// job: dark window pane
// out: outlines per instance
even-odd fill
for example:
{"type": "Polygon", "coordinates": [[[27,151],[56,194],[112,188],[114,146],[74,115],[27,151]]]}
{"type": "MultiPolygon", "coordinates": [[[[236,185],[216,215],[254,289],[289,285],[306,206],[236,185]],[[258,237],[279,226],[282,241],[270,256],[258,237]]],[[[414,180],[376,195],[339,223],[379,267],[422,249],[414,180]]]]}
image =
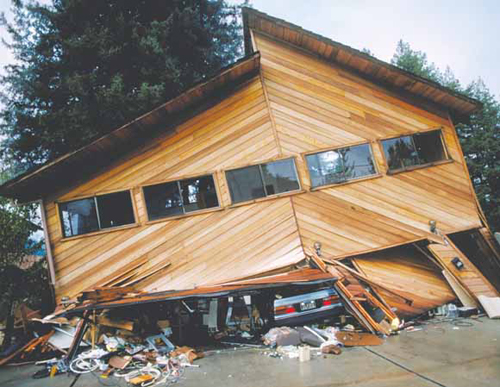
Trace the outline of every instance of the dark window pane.
{"type": "Polygon", "coordinates": [[[365,176],[371,175],[376,173],[369,145],[367,144],[345,148],[338,151],[342,156],[344,163],[344,169],[345,177],[347,180],[359,178],[365,176]]]}
{"type": "Polygon", "coordinates": [[[170,182],[152,186],[144,187],[143,189],[149,220],[153,220],[176,215],[183,214],[182,202],[177,182],[170,182]]]}
{"type": "Polygon", "coordinates": [[[441,139],[441,132],[439,131],[435,131],[424,133],[414,135],[414,140],[421,163],[430,163],[438,161],[445,160],[446,156],[441,139]]]}
{"type": "Polygon", "coordinates": [[[65,203],[59,205],[61,216],[63,231],[65,237],[75,236],[99,230],[94,198],[89,198],[85,199],[77,200],[65,203]]]}
{"type": "Polygon", "coordinates": [[[283,160],[262,164],[261,169],[262,167],[263,178],[267,195],[272,195],[300,189],[295,167],[294,161],[292,158],[287,160],[283,160]]]}
{"type": "Polygon", "coordinates": [[[252,166],[244,168],[228,171],[226,173],[226,177],[228,182],[230,193],[233,203],[242,202],[258,198],[265,197],[265,193],[259,166],[252,166]]]}
{"type": "Polygon", "coordinates": [[[99,215],[100,225],[101,229],[120,226],[128,224],[132,224],[135,222],[133,209],[130,192],[128,191],[113,193],[96,197],[99,215]]]}
{"type": "Polygon", "coordinates": [[[384,151],[388,164],[390,170],[396,170],[411,166],[420,164],[416,149],[410,135],[398,138],[386,140],[382,142],[384,151]]]}
{"type": "Polygon", "coordinates": [[[344,170],[342,158],[338,151],[328,151],[320,153],[306,156],[311,179],[311,183],[313,187],[339,183],[345,181],[344,170]]]}
{"type": "Polygon", "coordinates": [[[183,180],[180,182],[183,202],[185,212],[189,212],[219,206],[215,186],[212,176],[205,176],[203,177],[183,180]]]}

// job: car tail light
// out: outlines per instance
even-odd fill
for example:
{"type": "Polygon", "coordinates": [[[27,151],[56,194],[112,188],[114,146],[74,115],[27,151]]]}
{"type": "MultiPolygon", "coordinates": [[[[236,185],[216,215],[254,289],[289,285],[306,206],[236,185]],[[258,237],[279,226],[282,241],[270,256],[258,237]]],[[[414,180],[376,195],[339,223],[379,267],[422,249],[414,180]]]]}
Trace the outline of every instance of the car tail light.
{"type": "Polygon", "coordinates": [[[295,307],[292,305],[288,306],[280,306],[275,308],[275,315],[282,315],[289,314],[297,312],[296,311],[295,307]]]}
{"type": "Polygon", "coordinates": [[[338,300],[338,296],[330,296],[325,298],[324,297],[322,305],[324,306],[328,306],[333,304],[338,300]]]}

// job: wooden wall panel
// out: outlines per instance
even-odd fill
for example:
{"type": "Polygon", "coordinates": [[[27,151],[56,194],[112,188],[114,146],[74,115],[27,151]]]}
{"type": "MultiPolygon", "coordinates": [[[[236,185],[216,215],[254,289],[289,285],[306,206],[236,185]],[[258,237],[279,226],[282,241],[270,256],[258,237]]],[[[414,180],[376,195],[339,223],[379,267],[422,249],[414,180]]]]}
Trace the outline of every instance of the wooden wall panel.
{"type": "Polygon", "coordinates": [[[394,97],[390,92],[361,79],[337,66],[320,60],[299,49],[254,32],[254,44],[261,53],[263,81],[275,122],[283,154],[300,156],[298,170],[302,173],[305,189],[311,188],[303,153],[316,150],[340,147],[365,142],[370,143],[378,172],[381,177],[324,189],[293,198],[297,214],[300,232],[305,246],[309,246],[316,240],[322,242],[330,255],[340,257],[350,253],[380,248],[407,242],[429,235],[429,220],[437,221],[439,230],[446,233],[482,226],[454,130],[445,112],[439,115],[425,111],[394,97]],[[454,162],[392,175],[386,175],[386,167],[380,140],[441,127],[449,156],[454,162]]]}
{"type": "Polygon", "coordinates": [[[171,135],[150,145],[145,149],[138,151],[136,155],[120,162],[110,168],[106,172],[68,192],[58,199],[63,200],[71,197],[80,196],[149,184],[211,171],[239,164],[245,164],[274,157],[277,153],[276,145],[273,140],[269,116],[260,80],[257,78],[245,85],[242,89],[214,107],[189,120],[178,127],[175,135],[171,135]]]}
{"type": "Polygon", "coordinates": [[[385,300],[393,307],[397,308],[396,314],[400,317],[420,315],[426,311],[455,300],[455,295],[438,268],[433,264],[422,254],[410,247],[399,247],[358,257],[352,260],[358,270],[368,278],[403,296],[408,297],[414,301],[411,305],[406,304],[402,299],[395,297],[389,293],[381,291],[385,300]]]}
{"type": "Polygon", "coordinates": [[[294,196],[293,200],[300,233],[305,249],[312,249],[314,242],[319,241],[322,245],[322,251],[325,256],[335,258],[364,252],[405,243],[423,238],[424,234],[417,229],[409,227],[388,217],[366,209],[361,206],[335,197],[332,193],[336,188],[294,196]]]}
{"type": "Polygon", "coordinates": [[[497,297],[500,295],[493,286],[459,249],[455,246],[451,240],[447,238],[446,244],[430,244],[428,248],[437,260],[452,273],[461,284],[476,298],[481,295],[489,297],[497,297]],[[452,260],[458,257],[465,266],[461,269],[456,268],[452,261],[452,260]]]}
{"type": "Polygon", "coordinates": [[[218,188],[221,207],[228,207],[231,203],[223,172],[225,168],[251,164],[277,157],[279,153],[260,79],[256,78],[216,106],[181,125],[173,136],[168,136],[112,166],[108,170],[57,198],[60,201],[124,189],[132,189],[138,225],[128,228],[63,240],[55,202],[46,203],[49,233],[54,253],[57,279],[56,290],[58,297],[65,295],[72,296],[87,288],[112,283],[123,274],[140,267],[142,271],[171,264],[161,271],[162,277],[151,277],[144,285],[147,291],[189,287],[249,275],[294,263],[304,258],[290,199],[286,198],[201,214],[153,223],[148,222],[141,186],[158,182],[207,173],[214,173],[218,188]]]}
{"type": "Polygon", "coordinates": [[[217,105],[179,125],[173,134],[166,135],[116,163],[99,175],[46,202],[48,227],[55,260],[58,296],[75,294],[90,287],[112,284],[141,268],[142,272],[161,267],[161,275],[144,280],[142,288],[149,291],[185,288],[228,280],[292,264],[304,258],[304,248],[309,249],[315,241],[321,242],[326,255],[337,258],[384,249],[426,238],[437,239],[429,230],[429,220],[436,220],[440,231],[446,233],[475,228],[481,225],[457,140],[447,116],[428,112],[401,101],[391,93],[343,70],[289,46],[255,35],[255,40],[262,55],[261,75],[249,81],[217,105]],[[55,202],[125,189],[132,189],[138,224],[123,229],[63,240],[55,202]],[[180,218],[148,223],[141,186],[213,172],[217,183],[221,209],[180,218]],[[223,170],[289,156],[295,156],[303,190],[285,198],[274,198],[232,207],[223,170]],[[363,142],[371,144],[378,172],[377,177],[311,191],[304,152],[352,145],[363,142]],[[447,148],[452,159],[450,163],[393,175],[387,175],[379,139],[427,130],[442,127],[447,148]]]}
{"type": "Polygon", "coordinates": [[[143,287],[142,290],[155,291],[174,289],[187,289],[197,286],[229,280],[243,276],[248,276],[298,262],[304,257],[290,201],[287,197],[273,201],[267,201],[246,206],[189,217],[167,222],[162,222],[142,227],[139,232],[132,230],[116,234],[114,241],[107,240],[111,234],[105,234],[91,238],[97,246],[86,254],[80,251],[74,251],[66,256],[66,260],[58,260],[58,295],[74,295],[80,291],[90,287],[103,285],[117,273],[123,273],[135,265],[142,265],[146,268],[170,264],[162,273],[161,277],[143,287]],[[106,243],[99,243],[101,239],[106,239],[106,243]]]}

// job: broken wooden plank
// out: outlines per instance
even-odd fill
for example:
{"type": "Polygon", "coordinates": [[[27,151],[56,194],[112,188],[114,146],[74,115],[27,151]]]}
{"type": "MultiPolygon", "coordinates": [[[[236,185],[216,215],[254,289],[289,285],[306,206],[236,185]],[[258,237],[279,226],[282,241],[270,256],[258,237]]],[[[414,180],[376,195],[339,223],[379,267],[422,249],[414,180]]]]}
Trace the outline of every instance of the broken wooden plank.
{"type": "Polygon", "coordinates": [[[488,317],[493,319],[496,318],[500,318],[500,298],[498,297],[489,297],[482,295],[481,294],[478,298],[481,304],[488,316],[488,317]]]}
{"type": "Polygon", "coordinates": [[[446,267],[442,272],[443,275],[452,289],[464,307],[472,307],[477,308],[478,304],[474,298],[470,294],[453,275],[449,271],[446,267]]]}
{"type": "Polygon", "coordinates": [[[359,346],[377,346],[383,344],[384,340],[375,335],[369,333],[349,332],[341,331],[336,334],[336,339],[341,342],[344,346],[348,347],[359,346]]]}
{"type": "Polygon", "coordinates": [[[153,266],[153,267],[143,271],[144,272],[139,272],[134,276],[132,277],[122,284],[120,284],[121,287],[134,286],[136,286],[141,282],[153,276],[167,268],[172,264],[169,262],[162,262],[161,264],[153,266]]]}
{"type": "Polygon", "coordinates": [[[337,292],[341,297],[346,305],[348,309],[360,324],[372,333],[376,333],[378,330],[374,329],[369,319],[371,320],[371,316],[366,317],[367,313],[362,313],[359,309],[349,297],[350,294],[345,286],[339,280],[334,286],[337,292]]]}
{"type": "Polygon", "coordinates": [[[34,338],[17,350],[15,351],[10,355],[2,359],[0,359],[0,366],[6,364],[11,360],[22,353],[28,348],[32,346],[40,340],[40,338],[34,338]]]}
{"type": "Polygon", "coordinates": [[[374,320],[371,316],[359,302],[355,298],[349,291],[342,283],[343,282],[339,281],[334,285],[338,292],[342,295],[344,300],[350,304],[351,308],[353,308],[357,311],[356,315],[362,316],[362,320],[364,321],[364,325],[368,324],[372,332],[378,332],[386,334],[390,334],[390,330],[386,329],[374,320]]]}

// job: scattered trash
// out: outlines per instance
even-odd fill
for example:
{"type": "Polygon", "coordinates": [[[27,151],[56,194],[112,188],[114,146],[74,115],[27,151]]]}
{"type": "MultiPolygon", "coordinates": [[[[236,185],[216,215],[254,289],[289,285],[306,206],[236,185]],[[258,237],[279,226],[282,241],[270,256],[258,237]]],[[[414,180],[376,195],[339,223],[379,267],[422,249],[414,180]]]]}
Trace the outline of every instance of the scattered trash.
{"type": "Polygon", "coordinates": [[[337,345],[324,343],[321,347],[321,352],[324,354],[329,354],[340,355],[342,352],[341,348],[338,346],[337,345]]]}
{"type": "MultiPolygon", "coordinates": [[[[252,294],[253,304],[249,296],[240,296],[177,301],[163,304],[157,309],[117,309],[91,310],[78,314],[69,312],[63,316],[55,314],[42,319],[37,316],[22,324],[26,337],[0,356],[0,364],[30,361],[35,362],[43,368],[32,377],[41,378],[67,373],[78,375],[93,373],[101,379],[106,378],[118,385],[122,380],[130,385],[144,387],[179,383],[187,368],[198,368],[197,360],[207,356],[232,353],[237,350],[258,350],[271,359],[286,361],[309,362],[319,357],[323,358],[341,355],[345,347],[381,345],[389,334],[402,330],[411,333],[425,330],[427,324],[448,322],[454,330],[471,326],[479,311],[475,308],[458,307],[449,303],[406,322],[394,316],[394,311],[374,299],[371,293],[356,294],[347,291],[348,284],[339,288],[349,306],[342,313],[310,320],[294,326],[280,326],[271,313],[293,314],[298,310],[305,311],[328,306],[334,302],[329,292],[321,299],[302,299],[299,295],[283,292],[274,294],[273,299],[282,300],[286,305],[281,309],[273,308],[267,311],[258,305],[267,305],[264,299],[252,294]],[[353,308],[357,308],[357,315],[347,315],[353,308]],[[294,300],[299,303],[290,305],[286,304],[294,300]],[[458,318],[465,315],[471,318],[458,318]]],[[[82,295],[87,300],[115,299],[126,291],[102,289],[82,295]]]]}
{"type": "Polygon", "coordinates": [[[297,345],[301,343],[300,334],[297,330],[287,327],[277,327],[271,329],[267,334],[263,336],[263,340],[264,344],[272,346],[278,346],[297,345]]]}

